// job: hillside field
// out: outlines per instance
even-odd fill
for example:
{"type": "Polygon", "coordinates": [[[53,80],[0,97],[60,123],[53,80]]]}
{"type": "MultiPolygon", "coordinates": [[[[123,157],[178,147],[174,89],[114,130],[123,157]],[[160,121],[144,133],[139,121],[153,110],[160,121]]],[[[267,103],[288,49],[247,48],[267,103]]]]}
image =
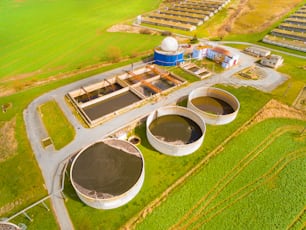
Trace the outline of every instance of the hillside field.
{"type": "Polygon", "coordinates": [[[161,41],[160,36],[153,36],[122,33],[109,33],[105,31],[114,24],[128,20],[133,20],[139,14],[157,8],[160,1],[148,0],[150,1],[132,0],[127,2],[123,0],[107,1],[90,0],[86,1],[77,1],[71,0],[39,1],[39,5],[36,0],[17,1],[3,0],[0,4],[0,42],[1,46],[0,59],[0,96],[19,90],[24,86],[35,83],[47,77],[60,73],[83,68],[86,66],[107,61],[110,57],[111,47],[115,47],[118,52],[120,57],[127,57],[150,50],[161,41]]]}

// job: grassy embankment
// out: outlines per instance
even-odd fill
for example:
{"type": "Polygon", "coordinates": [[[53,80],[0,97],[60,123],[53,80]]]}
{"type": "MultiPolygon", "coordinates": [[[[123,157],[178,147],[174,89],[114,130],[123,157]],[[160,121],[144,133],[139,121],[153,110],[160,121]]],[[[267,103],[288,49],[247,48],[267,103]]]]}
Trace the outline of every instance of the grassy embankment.
{"type": "Polygon", "coordinates": [[[258,229],[266,229],[277,228],[284,229],[293,224],[301,227],[302,222],[297,218],[305,206],[305,174],[301,173],[305,167],[305,134],[301,135],[301,131],[305,127],[306,122],[286,119],[270,119],[253,126],[233,139],[224,146],[224,150],[202,167],[199,172],[186,181],[183,185],[168,196],[166,201],[156,208],[136,229],[146,229],[153,224],[158,229],[206,229],[243,229],[247,228],[258,229]]]}
{"type": "MultiPolygon", "coordinates": [[[[109,57],[107,51],[110,46],[118,47],[121,52],[120,58],[135,56],[149,50],[160,42],[161,38],[157,36],[152,36],[118,33],[106,33],[106,28],[115,23],[135,16],[144,10],[155,8],[156,1],[148,1],[144,4],[137,1],[131,1],[128,8],[125,1],[119,1],[110,3],[98,1],[79,3],[68,1],[62,1],[42,2],[38,4],[34,1],[5,1],[1,3],[0,15],[2,30],[5,30],[5,36],[0,39],[5,44],[0,55],[1,74],[0,81],[0,94],[9,96],[0,96],[0,105],[8,105],[6,113],[0,112],[0,119],[1,139],[8,140],[7,128],[1,129],[13,123],[9,136],[13,140],[5,148],[1,148],[0,174],[2,175],[0,181],[0,217],[9,216],[45,196],[47,192],[44,187],[43,180],[28,140],[24,125],[22,112],[32,100],[46,92],[64,85],[113,68],[139,60],[139,57],[117,64],[103,67],[109,57]],[[84,66],[96,64],[103,63],[93,70],[78,75],[77,70],[83,70],[84,66]],[[66,71],[75,71],[70,76],[64,75],[66,71]],[[52,75],[60,77],[49,77],[52,75]]],[[[43,229],[56,229],[56,224],[54,218],[49,212],[44,213],[40,207],[28,211],[35,222],[30,222],[23,216],[12,221],[27,223],[29,229],[37,229],[38,224],[43,229]]]]}
{"type": "Polygon", "coordinates": [[[179,158],[171,157],[161,154],[154,150],[147,141],[145,131],[145,125],[142,125],[135,130],[135,134],[141,137],[141,144],[139,147],[143,154],[145,159],[145,172],[146,172],[144,185],[141,191],[131,202],[124,206],[113,210],[96,210],[87,206],[80,201],[70,184],[66,182],[65,193],[68,198],[67,207],[76,229],[89,228],[117,229],[140,211],[149,203],[157,197],[176,181],[192,168],[208,153],[214,149],[226,138],[247,120],[269,100],[270,96],[250,88],[242,88],[236,89],[229,87],[219,86],[228,90],[238,97],[241,103],[241,110],[237,118],[233,123],[223,126],[207,126],[207,130],[203,146],[196,152],[189,156],[179,158]]]}

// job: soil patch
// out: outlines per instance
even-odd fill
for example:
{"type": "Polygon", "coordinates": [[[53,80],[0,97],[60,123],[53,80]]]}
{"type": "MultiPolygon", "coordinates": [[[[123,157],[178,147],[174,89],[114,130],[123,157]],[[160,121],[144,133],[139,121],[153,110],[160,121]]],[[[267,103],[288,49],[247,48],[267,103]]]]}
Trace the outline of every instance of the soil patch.
{"type": "Polygon", "coordinates": [[[16,139],[15,136],[16,118],[14,118],[9,121],[0,123],[0,162],[2,162],[11,157],[17,153],[17,148],[18,144],[16,139]]]}
{"type": "Polygon", "coordinates": [[[268,28],[273,24],[280,19],[289,12],[301,2],[300,0],[290,0],[292,1],[282,0],[269,1],[261,0],[240,0],[235,4],[231,5],[228,9],[228,15],[226,19],[218,29],[215,35],[221,37],[225,36],[230,33],[235,34],[240,34],[257,33],[263,31],[268,28]]]}
{"type": "Polygon", "coordinates": [[[288,118],[302,120],[306,121],[306,112],[304,111],[298,110],[294,108],[287,105],[281,103],[273,99],[274,100],[269,101],[257,115],[254,119],[252,123],[257,123],[266,119],[273,118],[288,118]]]}

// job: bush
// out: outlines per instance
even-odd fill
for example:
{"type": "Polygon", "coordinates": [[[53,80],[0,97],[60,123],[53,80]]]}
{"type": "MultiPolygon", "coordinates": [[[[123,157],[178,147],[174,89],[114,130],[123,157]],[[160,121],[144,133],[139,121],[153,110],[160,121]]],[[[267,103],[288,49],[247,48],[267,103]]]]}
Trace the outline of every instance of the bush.
{"type": "Polygon", "coordinates": [[[199,42],[199,41],[196,35],[194,35],[192,39],[190,41],[191,44],[195,44],[199,42]]]}
{"type": "Polygon", "coordinates": [[[121,55],[121,50],[120,48],[115,46],[112,46],[108,48],[107,51],[107,56],[110,61],[115,63],[120,61],[121,55]]]}
{"type": "Polygon", "coordinates": [[[172,32],[168,31],[164,31],[160,33],[162,34],[160,35],[165,36],[172,36],[172,32]]]}
{"type": "Polygon", "coordinates": [[[139,33],[142,34],[151,34],[152,33],[150,29],[146,28],[141,28],[143,29],[140,29],[139,33]]]}

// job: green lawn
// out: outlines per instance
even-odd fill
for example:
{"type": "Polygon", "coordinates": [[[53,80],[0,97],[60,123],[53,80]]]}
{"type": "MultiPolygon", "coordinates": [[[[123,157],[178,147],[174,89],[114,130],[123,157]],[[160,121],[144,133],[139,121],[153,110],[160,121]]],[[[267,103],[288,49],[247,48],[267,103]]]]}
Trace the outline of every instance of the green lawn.
{"type": "Polygon", "coordinates": [[[135,129],[135,134],[141,137],[141,145],[139,147],[143,154],[145,159],[145,181],[142,189],[135,199],[134,199],[126,205],[113,210],[96,210],[83,204],[78,198],[69,181],[65,186],[65,193],[68,198],[67,207],[73,222],[76,229],[117,229],[124,224],[150,202],[158,196],[177,180],[192,168],[204,157],[211,151],[217,147],[220,143],[245,122],[269,100],[270,96],[250,88],[244,88],[235,89],[231,87],[222,87],[235,95],[240,100],[241,106],[241,110],[236,120],[230,124],[223,126],[207,126],[207,130],[203,146],[198,151],[191,155],[183,157],[170,157],[159,153],[150,146],[146,138],[145,131],[145,124],[135,129]]]}
{"type": "Polygon", "coordinates": [[[1,44],[0,63],[0,87],[18,87],[20,83],[15,80],[26,79],[31,83],[45,77],[55,74],[81,68],[88,65],[100,62],[108,61],[109,55],[107,52],[110,46],[119,48],[122,57],[127,57],[132,54],[149,50],[160,42],[160,36],[156,36],[121,33],[109,33],[105,31],[114,24],[135,18],[139,14],[157,8],[160,1],[149,1],[133,0],[131,1],[117,0],[111,2],[94,0],[84,1],[64,0],[66,1],[42,1],[38,4],[36,0],[18,1],[13,1],[6,0],[1,1],[0,14],[0,31],[3,35],[0,39],[1,44]],[[11,81],[13,77],[15,81],[11,81]]]}
{"type": "Polygon", "coordinates": [[[31,149],[27,136],[21,114],[16,115],[15,137],[18,142],[17,152],[14,156],[0,163],[0,173],[1,177],[0,182],[0,217],[9,216],[42,198],[48,194],[44,186],[44,182],[41,173],[31,149]]]}
{"type": "Polygon", "coordinates": [[[151,225],[156,229],[210,229],[284,229],[292,223],[305,206],[306,195],[304,189],[306,185],[306,178],[303,172],[306,164],[305,145],[305,136],[299,136],[306,122],[286,119],[270,119],[256,125],[244,132],[224,146],[224,150],[202,167],[200,171],[189,179],[178,189],[168,196],[166,201],[152,212],[136,229],[148,229],[151,225]]]}
{"type": "Polygon", "coordinates": [[[73,140],[75,135],[75,131],[73,127],[70,123],[65,116],[63,112],[55,101],[50,101],[43,104],[39,107],[40,117],[41,115],[41,117],[48,134],[52,141],[54,146],[56,150],[60,149],[65,146],[73,140]]]}
{"type": "Polygon", "coordinates": [[[19,224],[25,224],[29,230],[45,229],[46,230],[55,230],[60,229],[53,215],[52,209],[50,205],[50,201],[46,200],[44,206],[42,203],[27,211],[26,213],[32,220],[32,221],[27,218],[23,215],[22,214],[12,220],[12,222],[18,225],[19,224]]]}

